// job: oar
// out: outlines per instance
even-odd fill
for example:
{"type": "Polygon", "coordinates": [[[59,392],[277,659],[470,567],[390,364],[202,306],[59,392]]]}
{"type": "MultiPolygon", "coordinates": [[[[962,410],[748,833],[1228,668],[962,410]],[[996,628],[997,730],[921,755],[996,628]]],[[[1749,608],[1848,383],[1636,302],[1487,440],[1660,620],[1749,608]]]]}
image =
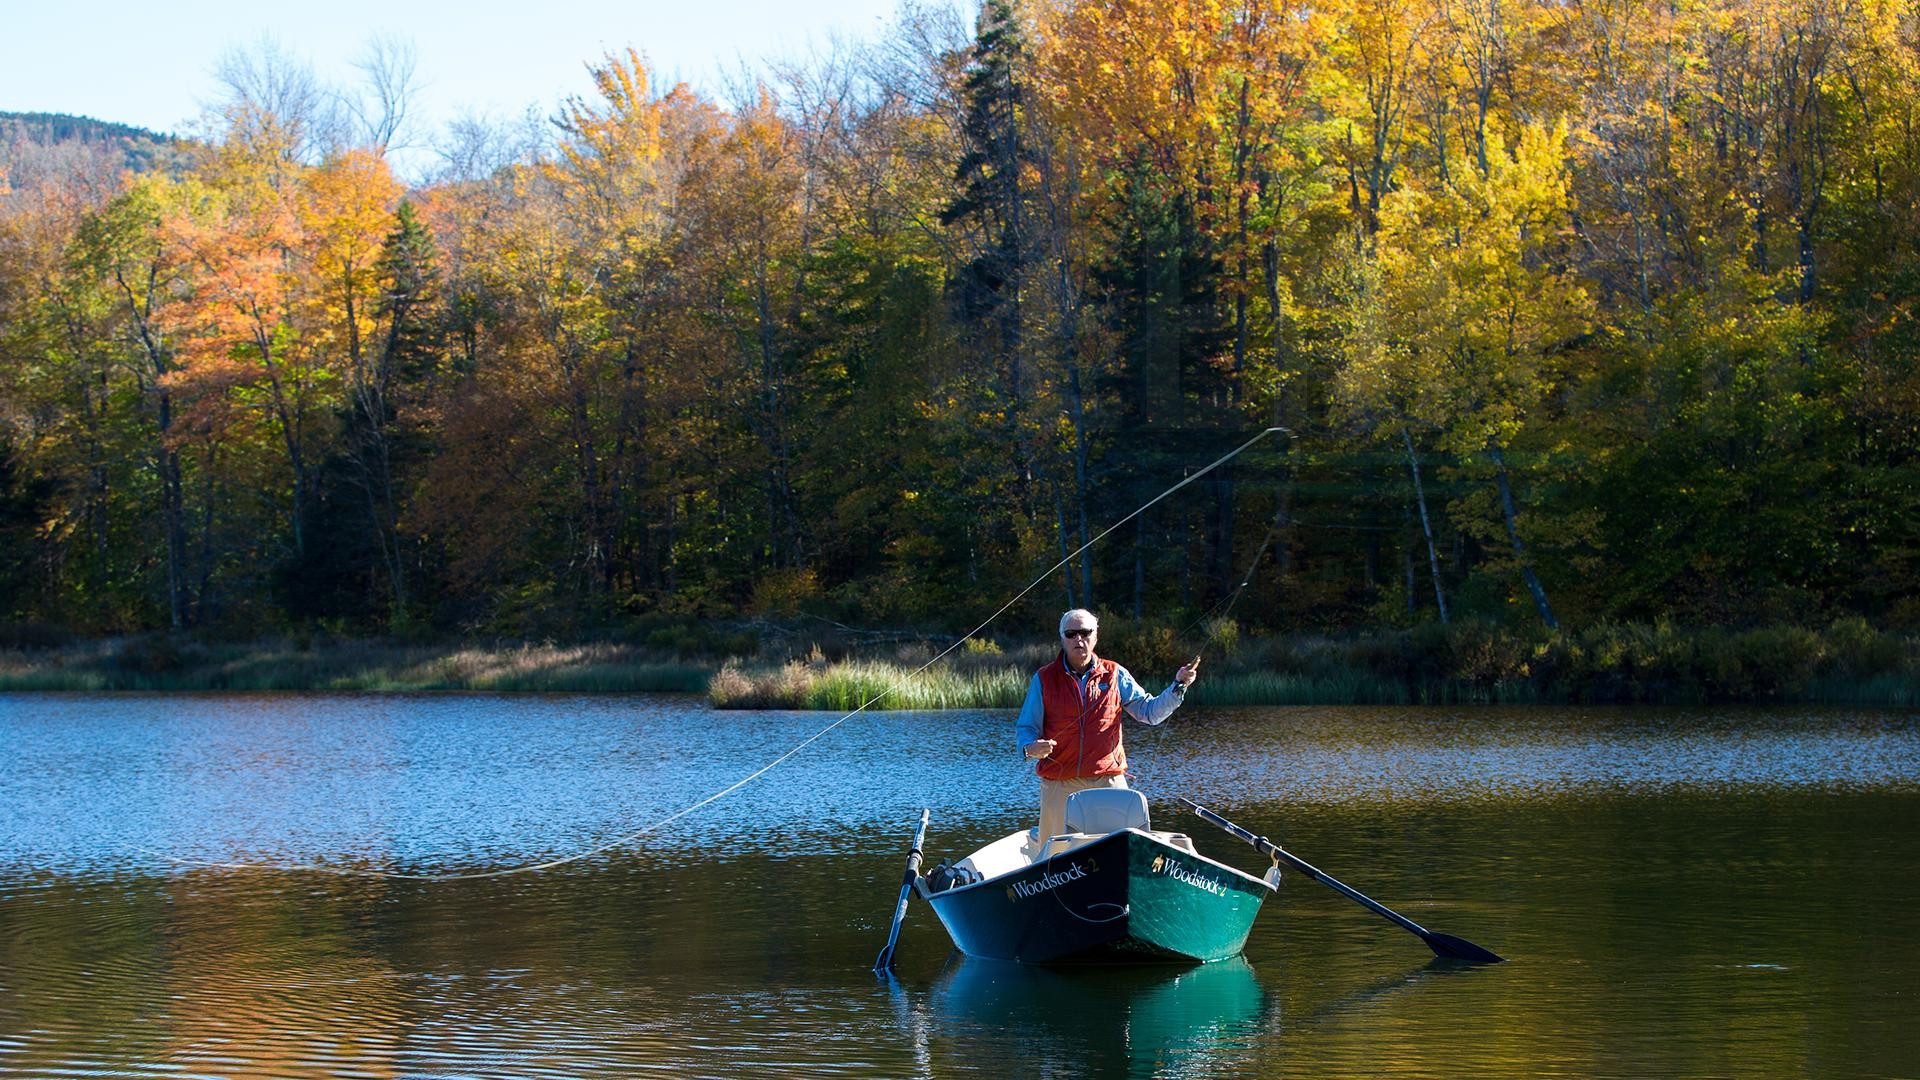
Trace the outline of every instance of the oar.
{"type": "Polygon", "coordinates": [[[1475,963],[1499,963],[1505,958],[1461,938],[1429,930],[1339,881],[1262,836],[1258,836],[1188,798],[1181,800],[1204,819],[1218,826],[1261,851],[1283,861],[1311,878],[1324,884],[1421,938],[1437,956],[1475,963]]]}
{"type": "Polygon", "coordinates": [[[896,907],[891,923],[887,941],[877,958],[873,970],[880,975],[891,971],[896,946],[902,924],[906,913],[911,892],[922,857],[922,846],[930,811],[924,808],[921,819],[914,835],[896,907]]]}

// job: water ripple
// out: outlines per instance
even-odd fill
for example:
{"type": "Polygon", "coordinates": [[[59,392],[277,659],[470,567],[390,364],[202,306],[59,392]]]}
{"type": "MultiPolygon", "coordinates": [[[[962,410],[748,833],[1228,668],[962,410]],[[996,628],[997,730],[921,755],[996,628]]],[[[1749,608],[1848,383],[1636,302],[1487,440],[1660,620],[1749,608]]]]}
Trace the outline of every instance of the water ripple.
{"type": "MultiPolygon", "coordinates": [[[[452,871],[539,861],[605,842],[736,781],[832,719],[806,713],[715,714],[685,699],[293,696],[0,698],[0,1060],[0,1076],[535,1076],[1371,1075],[1602,1076],[1757,1074],[1915,1075],[1920,1061],[1909,1019],[1920,868],[1920,727],[1911,711],[1283,709],[1181,712],[1169,728],[1129,733],[1132,765],[1163,826],[1203,829],[1163,797],[1178,792],[1211,802],[1412,917],[1517,958],[1472,975],[1430,968],[1417,940],[1294,874],[1257,924],[1245,963],[1121,974],[1035,972],[950,961],[947,938],[917,904],[902,940],[900,983],[876,983],[866,972],[890,914],[903,846],[922,805],[933,808],[929,858],[949,857],[1032,817],[1032,773],[1015,758],[1004,711],[861,715],[759,782],[636,843],[543,873],[454,883],[177,867],[150,854],[452,871]]],[[[1252,854],[1207,834],[1202,848],[1259,872],[1252,854]]]]}

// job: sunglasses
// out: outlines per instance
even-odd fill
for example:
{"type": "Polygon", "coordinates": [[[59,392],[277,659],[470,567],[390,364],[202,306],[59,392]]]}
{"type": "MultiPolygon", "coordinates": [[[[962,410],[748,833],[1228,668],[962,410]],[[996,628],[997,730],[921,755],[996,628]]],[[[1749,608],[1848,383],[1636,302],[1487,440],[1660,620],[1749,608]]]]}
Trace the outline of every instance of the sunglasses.
{"type": "Polygon", "coordinates": [[[1063,631],[1062,636],[1069,639],[1078,638],[1089,638],[1097,632],[1095,628],[1075,628],[1063,631]]]}

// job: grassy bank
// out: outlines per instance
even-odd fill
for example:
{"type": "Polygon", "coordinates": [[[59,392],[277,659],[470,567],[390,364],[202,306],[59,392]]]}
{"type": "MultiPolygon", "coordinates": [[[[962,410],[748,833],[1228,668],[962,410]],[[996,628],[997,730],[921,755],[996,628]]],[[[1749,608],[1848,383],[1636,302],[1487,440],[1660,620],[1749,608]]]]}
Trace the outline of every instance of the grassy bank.
{"type": "Polygon", "coordinates": [[[1195,699],[1215,704],[1438,703],[1580,703],[1613,704],[1809,703],[1920,706],[1920,639],[1878,632],[1858,620],[1842,620],[1820,629],[1778,625],[1746,629],[1681,628],[1666,624],[1601,624],[1569,632],[1529,632],[1472,622],[1349,639],[1278,638],[1252,641],[1216,668],[1217,679],[1195,688],[1195,699]]]}
{"type": "MultiPolygon", "coordinates": [[[[717,707],[850,710],[872,700],[877,709],[1013,708],[1022,701],[1029,673],[1054,654],[1047,640],[1006,647],[976,640],[921,672],[943,641],[815,628],[728,626],[657,630],[643,643],[428,645],[362,640],[271,640],[242,644],[207,643],[157,636],[0,650],[0,690],[145,691],[395,691],[702,692],[717,707]]],[[[1795,702],[1920,707],[1920,638],[1881,633],[1854,619],[1819,628],[1685,629],[1662,624],[1606,624],[1566,633],[1544,634],[1470,622],[1345,638],[1313,636],[1254,637],[1229,624],[1211,627],[1200,645],[1164,626],[1130,626],[1113,619],[1103,631],[1103,651],[1125,662],[1150,690],[1157,690],[1186,657],[1203,648],[1207,660],[1190,700],[1196,705],[1795,702]]]]}
{"type": "MultiPolygon", "coordinates": [[[[1569,633],[1533,633],[1473,622],[1354,637],[1250,637],[1231,625],[1212,627],[1203,645],[1179,638],[1169,628],[1115,626],[1103,630],[1103,652],[1125,662],[1148,689],[1157,691],[1196,647],[1206,652],[1203,674],[1188,699],[1197,706],[1463,703],[1810,703],[1920,707],[1920,639],[1881,633],[1854,619],[1819,629],[1778,625],[1742,630],[1677,628],[1666,624],[1604,624],[1569,633]]],[[[820,657],[771,663],[731,662],[708,685],[709,700],[724,708],[850,709],[878,696],[872,708],[1017,707],[1029,673],[1053,654],[1043,643],[1006,654],[991,645],[959,652],[924,674],[913,674],[931,651],[829,662],[820,657]]]]}
{"type": "Polygon", "coordinates": [[[681,660],[646,649],[607,643],[577,645],[519,644],[488,647],[407,645],[361,640],[315,643],[291,640],[230,644],[206,644],[157,637],[95,642],[41,650],[0,652],[0,691],[47,690],[72,691],[356,691],[703,692],[714,665],[681,660]]]}

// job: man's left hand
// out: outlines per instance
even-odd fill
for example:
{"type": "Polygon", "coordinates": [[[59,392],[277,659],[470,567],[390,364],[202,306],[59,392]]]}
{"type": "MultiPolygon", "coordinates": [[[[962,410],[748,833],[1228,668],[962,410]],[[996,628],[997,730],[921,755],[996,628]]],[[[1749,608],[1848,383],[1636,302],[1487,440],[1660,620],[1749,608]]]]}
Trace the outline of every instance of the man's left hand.
{"type": "Polygon", "coordinates": [[[1197,677],[1197,670],[1201,660],[1200,656],[1196,655],[1176,672],[1175,679],[1183,688],[1189,687],[1197,677]]]}

